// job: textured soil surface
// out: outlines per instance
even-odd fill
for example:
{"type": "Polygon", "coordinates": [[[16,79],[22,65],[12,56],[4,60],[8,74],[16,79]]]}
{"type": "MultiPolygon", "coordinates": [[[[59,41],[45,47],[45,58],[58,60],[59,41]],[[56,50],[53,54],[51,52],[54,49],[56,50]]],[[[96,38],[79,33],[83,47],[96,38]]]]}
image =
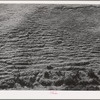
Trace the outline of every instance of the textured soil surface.
{"type": "Polygon", "coordinates": [[[21,4],[17,5],[13,4],[1,4],[0,7],[0,90],[4,89],[9,90],[9,89],[18,90],[30,90],[28,89],[37,90],[100,90],[100,6],[86,5],[83,6],[79,5],[37,5],[33,4],[27,5],[21,4]]]}

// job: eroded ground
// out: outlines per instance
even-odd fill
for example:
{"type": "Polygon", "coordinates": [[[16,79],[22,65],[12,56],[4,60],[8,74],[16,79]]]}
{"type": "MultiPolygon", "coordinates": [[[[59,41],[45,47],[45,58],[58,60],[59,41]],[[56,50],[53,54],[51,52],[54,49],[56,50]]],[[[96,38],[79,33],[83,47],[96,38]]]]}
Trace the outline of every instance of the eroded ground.
{"type": "Polygon", "coordinates": [[[91,5],[85,6],[53,5],[36,5],[0,5],[0,89],[22,89],[45,90],[100,90],[100,6],[93,6],[91,5]]]}

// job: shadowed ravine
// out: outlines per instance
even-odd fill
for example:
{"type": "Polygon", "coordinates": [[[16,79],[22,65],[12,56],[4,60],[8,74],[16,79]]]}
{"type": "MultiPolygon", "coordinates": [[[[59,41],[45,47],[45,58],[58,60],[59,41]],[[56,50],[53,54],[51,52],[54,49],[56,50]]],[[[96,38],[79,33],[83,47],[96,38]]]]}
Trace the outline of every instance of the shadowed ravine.
{"type": "Polygon", "coordinates": [[[0,89],[21,89],[46,90],[44,89],[51,90],[100,90],[100,33],[100,6],[83,6],[51,5],[41,5],[43,6],[37,5],[0,5],[1,10],[0,17],[0,89]]]}

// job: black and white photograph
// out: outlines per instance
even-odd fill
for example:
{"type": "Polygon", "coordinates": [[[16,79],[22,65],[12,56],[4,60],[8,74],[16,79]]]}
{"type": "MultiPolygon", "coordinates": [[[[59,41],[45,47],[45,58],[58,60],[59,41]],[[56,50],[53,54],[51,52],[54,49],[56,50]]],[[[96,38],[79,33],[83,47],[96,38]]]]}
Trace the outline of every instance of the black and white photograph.
{"type": "Polygon", "coordinates": [[[0,90],[36,90],[40,91],[41,90],[45,91],[49,90],[70,91],[100,91],[100,4],[96,5],[90,4],[86,5],[80,4],[0,4],[0,90]]]}

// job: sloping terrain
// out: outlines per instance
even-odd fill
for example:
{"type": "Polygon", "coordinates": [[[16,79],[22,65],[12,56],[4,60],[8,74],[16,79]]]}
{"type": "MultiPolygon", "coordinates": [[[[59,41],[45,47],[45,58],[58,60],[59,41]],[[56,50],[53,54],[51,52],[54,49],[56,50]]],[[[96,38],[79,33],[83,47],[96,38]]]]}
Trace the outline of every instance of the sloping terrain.
{"type": "Polygon", "coordinates": [[[0,89],[22,89],[45,90],[100,90],[100,67],[99,69],[100,63],[100,6],[94,6],[90,5],[86,6],[77,6],[73,5],[69,6],[65,5],[12,5],[0,5],[1,10],[0,11],[0,49],[0,89]]]}

